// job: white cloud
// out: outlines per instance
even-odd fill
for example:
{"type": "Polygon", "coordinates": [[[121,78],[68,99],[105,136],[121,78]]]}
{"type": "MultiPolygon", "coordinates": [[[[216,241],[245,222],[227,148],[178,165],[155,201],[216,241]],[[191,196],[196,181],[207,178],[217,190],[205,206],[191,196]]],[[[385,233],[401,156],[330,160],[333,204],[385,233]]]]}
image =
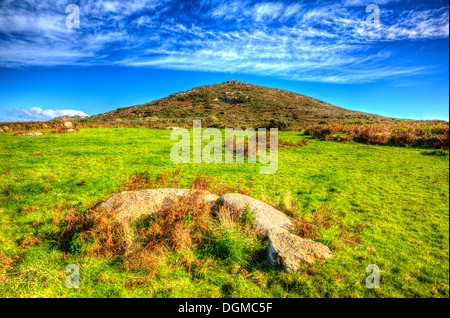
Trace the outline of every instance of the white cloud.
{"type": "Polygon", "coordinates": [[[85,113],[81,111],[73,110],[49,110],[51,109],[44,110],[40,108],[36,107],[32,107],[30,108],[18,108],[7,111],[7,115],[14,120],[19,121],[45,121],[53,119],[57,117],[66,116],[78,116],[83,117],[90,116],[85,113]]]}
{"type": "Polygon", "coordinates": [[[270,3],[264,3],[256,4],[254,8],[254,13],[253,13],[255,21],[262,21],[266,19],[271,20],[276,18],[280,15],[284,8],[282,4],[280,3],[272,3],[268,2],[270,3]]]}
{"type": "Polygon", "coordinates": [[[395,3],[401,1],[399,0],[355,0],[348,0],[344,1],[344,3],[345,6],[366,6],[370,4],[375,4],[379,6],[385,5],[389,3],[395,3]]]}
{"type": "Polygon", "coordinates": [[[194,70],[270,75],[284,78],[330,82],[371,81],[390,76],[415,74],[423,69],[399,63],[380,44],[384,42],[411,41],[449,38],[448,6],[440,8],[419,6],[412,11],[410,5],[392,11],[381,7],[392,2],[399,6],[398,0],[380,0],[376,2],[381,8],[381,27],[370,30],[365,23],[365,6],[370,0],[348,0],[341,2],[296,2],[281,1],[205,0],[196,6],[169,0],[132,0],[128,1],[110,0],[102,2],[91,0],[79,0],[81,28],[68,30],[65,26],[65,1],[27,0],[21,1],[3,0],[0,16],[0,66],[9,67],[66,65],[92,65],[113,64],[194,70]]]}

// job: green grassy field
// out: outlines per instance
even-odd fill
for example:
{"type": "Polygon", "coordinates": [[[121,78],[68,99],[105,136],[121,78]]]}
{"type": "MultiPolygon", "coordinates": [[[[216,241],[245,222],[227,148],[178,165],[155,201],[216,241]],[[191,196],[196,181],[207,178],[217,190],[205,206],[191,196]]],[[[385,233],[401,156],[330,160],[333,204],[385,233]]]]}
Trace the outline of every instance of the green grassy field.
{"type": "MultiPolygon", "coordinates": [[[[175,141],[170,141],[170,131],[139,128],[100,128],[83,130],[72,134],[46,134],[42,136],[18,137],[10,133],[0,133],[0,297],[449,297],[449,157],[433,155],[432,150],[331,142],[312,139],[307,146],[279,151],[279,169],[274,175],[259,175],[259,164],[173,164],[170,159],[170,150],[175,141]],[[88,204],[113,194],[121,184],[121,180],[136,171],[148,171],[153,175],[172,171],[181,167],[181,187],[188,187],[197,174],[212,176],[222,184],[232,186],[247,185],[253,197],[282,208],[287,196],[292,198],[295,213],[306,219],[313,217],[317,210],[327,206],[335,211],[337,219],[335,225],[320,229],[320,241],[332,249],[334,257],[326,262],[304,267],[302,273],[291,274],[279,269],[271,268],[263,256],[265,242],[251,242],[255,261],[244,269],[217,258],[195,269],[179,264],[178,252],[168,253],[154,278],[148,279],[145,270],[125,271],[120,261],[111,258],[88,256],[81,253],[63,251],[57,244],[58,236],[64,226],[63,217],[70,208],[87,209],[88,204]],[[364,225],[360,242],[348,245],[341,237],[343,223],[349,228],[358,224],[364,225]],[[368,264],[376,264],[381,270],[381,288],[371,290],[365,286],[368,264]],[[80,289],[66,288],[66,267],[69,263],[80,266],[80,289]]],[[[280,139],[296,141],[310,137],[296,132],[279,132],[280,139]]]]}

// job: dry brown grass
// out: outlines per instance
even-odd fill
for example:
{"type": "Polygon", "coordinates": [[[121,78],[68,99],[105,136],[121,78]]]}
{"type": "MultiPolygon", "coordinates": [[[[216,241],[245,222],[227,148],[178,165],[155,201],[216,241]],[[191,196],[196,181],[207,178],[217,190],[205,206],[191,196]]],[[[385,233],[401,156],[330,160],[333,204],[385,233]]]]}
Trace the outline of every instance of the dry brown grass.
{"type": "Polygon", "coordinates": [[[45,192],[49,192],[55,188],[53,186],[45,185],[44,190],[45,192]]]}
{"type": "Polygon", "coordinates": [[[21,216],[27,213],[37,211],[38,209],[39,208],[32,206],[28,206],[30,207],[21,207],[20,214],[21,216]]]}
{"type": "Polygon", "coordinates": [[[229,193],[238,193],[246,195],[250,195],[252,185],[247,182],[236,186],[228,186],[223,184],[223,180],[219,177],[213,178],[215,177],[209,176],[197,175],[191,184],[190,189],[208,191],[212,193],[216,194],[220,196],[229,193]]]}
{"type": "Polygon", "coordinates": [[[318,239],[320,236],[317,232],[315,224],[311,223],[301,219],[296,219],[294,223],[294,230],[295,234],[303,238],[312,239],[318,239]]]}
{"type": "MultiPolygon", "coordinates": [[[[124,255],[124,265],[126,270],[147,269],[153,276],[164,256],[164,252],[169,249],[181,251],[194,248],[202,243],[202,239],[211,230],[213,219],[211,212],[212,206],[203,202],[196,191],[191,194],[185,197],[175,197],[167,201],[163,208],[155,216],[142,216],[141,220],[137,220],[136,239],[137,243],[133,246],[132,251],[128,252],[124,255]]],[[[193,263],[186,260],[183,264],[193,263]]]]}
{"type": "Polygon", "coordinates": [[[126,178],[121,178],[121,186],[118,191],[134,191],[146,189],[169,188],[179,188],[180,182],[180,169],[177,169],[172,172],[167,172],[153,177],[149,171],[136,171],[131,175],[126,178]]]}
{"type": "Polygon", "coordinates": [[[304,238],[316,240],[321,239],[321,233],[325,230],[330,229],[339,233],[338,239],[339,243],[334,247],[338,248],[342,248],[341,244],[354,246],[363,242],[361,235],[365,227],[363,224],[347,225],[343,214],[339,212],[337,208],[324,205],[318,208],[311,216],[301,217],[296,207],[290,215],[293,221],[294,227],[293,231],[297,235],[304,238]]]}
{"type": "MultiPolygon", "coordinates": [[[[183,197],[175,197],[168,199],[163,208],[155,215],[143,215],[130,224],[119,223],[114,212],[108,212],[102,208],[94,208],[82,213],[76,213],[72,210],[67,213],[64,221],[65,227],[59,238],[60,247],[68,251],[73,244],[87,244],[83,252],[89,255],[113,257],[122,261],[125,270],[130,271],[143,269],[148,271],[148,275],[154,276],[168,250],[179,251],[194,249],[202,245],[203,241],[215,228],[214,223],[216,219],[220,224],[227,222],[235,222],[236,218],[231,219],[229,212],[227,221],[222,207],[216,217],[212,212],[212,205],[206,203],[200,199],[201,194],[194,190],[190,195],[183,197]]],[[[191,261],[186,260],[180,265],[200,266],[199,261],[195,259],[191,261]]]]}
{"type": "Polygon", "coordinates": [[[20,249],[24,249],[28,248],[28,247],[38,243],[41,242],[42,236],[40,233],[37,236],[33,237],[29,236],[25,236],[25,238],[20,242],[19,247],[20,249]]]}
{"type": "Polygon", "coordinates": [[[209,229],[211,220],[211,205],[205,203],[200,200],[200,193],[194,192],[186,197],[175,197],[171,199],[164,206],[156,215],[148,227],[141,229],[139,234],[143,240],[143,245],[147,247],[152,247],[156,244],[170,246],[178,250],[190,247],[195,243],[201,243],[203,234],[209,229]]]}
{"type": "Polygon", "coordinates": [[[65,228],[60,235],[59,240],[60,247],[66,250],[70,250],[70,244],[77,234],[76,240],[80,243],[90,242],[86,252],[91,255],[116,256],[120,255],[126,250],[127,242],[124,237],[125,231],[123,225],[117,220],[115,212],[109,212],[102,208],[94,208],[81,213],[75,213],[72,209],[67,213],[64,219],[65,228]]]}
{"type": "Polygon", "coordinates": [[[357,224],[352,226],[348,227],[344,225],[341,228],[341,232],[339,238],[340,239],[342,243],[349,245],[357,245],[363,241],[361,237],[361,234],[365,227],[363,224],[357,224]]]}
{"type": "Polygon", "coordinates": [[[303,147],[309,144],[310,143],[309,140],[304,139],[296,142],[294,142],[290,140],[289,141],[279,140],[278,143],[281,150],[286,149],[291,149],[295,147],[303,147]]]}
{"type": "Polygon", "coordinates": [[[448,123],[440,122],[404,122],[400,123],[360,125],[346,125],[340,124],[322,125],[309,128],[305,131],[307,134],[327,140],[342,142],[350,142],[355,141],[368,144],[379,145],[407,146],[422,147],[449,150],[449,127],[448,123]]]}
{"type": "Polygon", "coordinates": [[[13,259],[9,258],[6,254],[2,253],[0,253],[0,272],[7,269],[14,263],[13,259]]]}
{"type": "Polygon", "coordinates": [[[318,208],[314,214],[314,222],[317,226],[325,228],[329,228],[338,222],[339,222],[339,219],[335,208],[324,205],[318,208]]]}
{"type": "Polygon", "coordinates": [[[225,228],[229,228],[233,226],[239,222],[240,216],[241,215],[237,209],[230,207],[225,207],[222,203],[218,208],[216,215],[217,220],[219,225],[225,227],[225,228]]]}
{"type": "Polygon", "coordinates": [[[154,277],[160,265],[161,261],[164,256],[164,250],[157,247],[153,250],[140,246],[142,247],[137,247],[132,251],[128,252],[126,256],[123,259],[123,265],[126,271],[140,270],[143,269],[148,271],[150,277],[154,277]]]}
{"type": "MultiPolygon", "coordinates": [[[[236,137],[230,138],[225,141],[224,147],[228,149],[233,150],[233,154],[243,154],[248,157],[250,155],[258,155],[259,145],[256,135],[255,135],[250,138],[246,138],[238,143],[236,137]],[[249,145],[255,145],[251,147],[249,145]]],[[[297,142],[289,141],[278,139],[278,150],[284,150],[291,149],[295,147],[302,147],[308,145],[309,141],[305,139],[297,142]]],[[[270,133],[266,133],[266,141],[265,150],[270,149],[270,133]]]]}

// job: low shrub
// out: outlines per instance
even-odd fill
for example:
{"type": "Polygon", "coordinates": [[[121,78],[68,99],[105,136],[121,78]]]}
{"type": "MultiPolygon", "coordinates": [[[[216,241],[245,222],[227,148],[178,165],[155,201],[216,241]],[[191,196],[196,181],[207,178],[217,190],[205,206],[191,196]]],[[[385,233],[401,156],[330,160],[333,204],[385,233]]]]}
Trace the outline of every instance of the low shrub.
{"type": "Polygon", "coordinates": [[[408,146],[449,150],[449,128],[448,123],[421,122],[407,123],[400,122],[391,124],[349,125],[336,124],[330,125],[310,127],[305,130],[306,134],[328,140],[342,142],[349,142],[356,141],[361,143],[377,145],[408,146]]]}

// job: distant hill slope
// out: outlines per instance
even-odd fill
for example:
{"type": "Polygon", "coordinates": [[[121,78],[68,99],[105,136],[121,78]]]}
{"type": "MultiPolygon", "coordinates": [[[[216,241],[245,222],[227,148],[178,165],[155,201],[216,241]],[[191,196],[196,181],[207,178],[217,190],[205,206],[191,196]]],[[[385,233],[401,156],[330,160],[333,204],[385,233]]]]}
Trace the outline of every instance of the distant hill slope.
{"type": "Polygon", "coordinates": [[[332,105],[323,101],[303,95],[279,89],[264,87],[232,80],[219,84],[201,86],[144,104],[121,108],[104,114],[93,116],[89,120],[96,121],[126,121],[176,123],[178,125],[192,124],[192,119],[201,119],[211,126],[222,127],[234,127],[238,126],[261,127],[265,124],[296,126],[308,123],[314,123],[322,121],[345,122],[368,122],[379,121],[387,119],[381,116],[350,110],[332,105]]]}

